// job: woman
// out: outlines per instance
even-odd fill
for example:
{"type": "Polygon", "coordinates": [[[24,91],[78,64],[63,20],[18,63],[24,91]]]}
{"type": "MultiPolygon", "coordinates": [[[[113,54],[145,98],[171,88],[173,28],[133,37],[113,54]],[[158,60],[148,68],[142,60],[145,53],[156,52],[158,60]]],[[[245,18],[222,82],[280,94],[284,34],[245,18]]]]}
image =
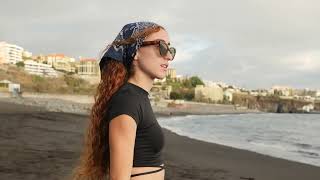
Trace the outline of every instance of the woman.
{"type": "Polygon", "coordinates": [[[125,25],[111,45],[107,47],[100,61],[101,79],[95,98],[95,102],[92,108],[89,125],[87,129],[87,134],[85,138],[85,147],[81,157],[81,162],[74,172],[74,179],[90,179],[98,180],[102,179],[121,180],[126,180],[130,179],[137,180],[164,180],[165,173],[162,152],[164,144],[164,136],[151,108],[150,101],[148,97],[155,78],[162,79],[166,76],[166,70],[170,62],[175,56],[175,48],[169,46],[170,44],[168,35],[165,29],[160,25],[150,22],[136,22],[125,25]]]}

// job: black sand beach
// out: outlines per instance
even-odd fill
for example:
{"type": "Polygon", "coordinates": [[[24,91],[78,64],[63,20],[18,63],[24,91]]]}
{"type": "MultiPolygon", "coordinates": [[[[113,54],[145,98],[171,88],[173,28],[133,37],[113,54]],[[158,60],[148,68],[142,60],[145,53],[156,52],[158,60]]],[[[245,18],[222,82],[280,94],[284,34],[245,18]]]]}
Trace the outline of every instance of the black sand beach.
{"type": "MultiPolygon", "coordinates": [[[[22,179],[26,180],[43,179],[49,180],[64,179],[68,176],[77,160],[79,156],[85,126],[88,116],[68,113],[50,112],[40,108],[14,104],[0,101],[0,120],[1,124],[0,135],[0,179],[18,180],[22,179]]],[[[165,180],[189,180],[193,179],[202,180],[230,180],[234,180],[254,178],[256,180],[316,180],[320,179],[320,167],[285,160],[271,157],[247,151],[192,139],[178,135],[164,128],[166,144],[164,150],[164,154],[166,169],[165,180]]]]}

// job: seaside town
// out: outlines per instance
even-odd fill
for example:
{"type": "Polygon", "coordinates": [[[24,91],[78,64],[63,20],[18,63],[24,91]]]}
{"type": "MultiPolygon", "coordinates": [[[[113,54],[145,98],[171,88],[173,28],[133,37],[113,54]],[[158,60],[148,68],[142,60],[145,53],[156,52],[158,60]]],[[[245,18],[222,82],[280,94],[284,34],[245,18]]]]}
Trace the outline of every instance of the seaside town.
{"type": "MultiPolygon", "coordinates": [[[[231,105],[236,109],[250,109],[271,112],[319,112],[320,106],[320,90],[304,88],[305,89],[296,89],[286,86],[276,85],[268,89],[247,89],[222,82],[214,82],[207,80],[203,80],[199,77],[195,75],[190,77],[183,75],[177,75],[175,68],[168,68],[166,78],[160,80],[156,79],[149,95],[150,101],[157,107],[172,107],[179,108],[190,107],[196,104],[206,105],[211,104],[231,105]]],[[[93,95],[96,87],[100,80],[100,73],[97,59],[80,57],[76,58],[60,53],[34,55],[33,53],[26,50],[21,46],[2,41],[0,44],[0,97],[27,97],[34,93],[43,94],[66,94],[93,95]]]]}
{"type": "MultiPolygon", "coordinates": [[[[6,179],[60,179],[69,177],[80,153],[83,134],[93,102],[93,97],[100,79],[100,73],[97,59],[80,57],[76,58],[60,53],[34,55],[20,46],[0,41],[0,117],[2,124],[0,140],[3,145],[0,149],[1,153],[0,158],[6,160],[1,162],[1,178],[6,179]]],[[[219,128],[228,137],[235,131],[234,141],[240,142],[243,135],[266,123],[269,127],[264,129],[263,133],[267,143],[269,138],[282,137],[283,130],[274,135],[276,131],[269,126],[283,126],[282,115],[292,123],[298,115],[305,124],[310,123],[306,117],[311,116],[316,119],[320,108],[320,90],[306,89],[296,89],[285,86],[274,86],[269,89],[247,89],[222,82],[214,82],[202,79],[196,75],[192,76],[177,75],[175,68],[168,68],[166,78],[159,80],[155,80],[149,95],[150,101],[155,114],[160,123],[169,122],[175,125],[175,121],[170,122],[170,117],[184,119],[187,126],[189,122],[193,133],[198,131],[191,117],[195,117],[201,123],[201,116],[197,117],[184,115],[217,115],[201,128],[203,132],[214,132],[213,135],[205,134],[205,136],[219,136],[219,128]],[[276,120],[271,123],[265,112],[290,113],[300,113],[293,117],[288,114],[283,114],[269,113],[271,118],[276,120]],[[237,124],[237,120],[244,124],[245,131],[237,124]],[[244,114],[248,114],[246,121],[241,121],[244,114]],[[228,122],[232,122],[231,129],[226,129],[228,122]],[[218,116],[221,120],[225,117],[225,121],[217,120],[218,116]]],[[[276,179],[284,177],[289,180],[300,179],[318,179],[319,167],[287,160],[267,156],[253,152],[250,137],[240,149],[202,141],[178,135],[175,131],[162,127],[166,142],[164,153],[167,179],[181,180],[196,179],[226,179],[230,180],[239,179],[276,179]],[[186,157],[193,157],[185,164],[186,157]],[[291,172],[300,172],[298,176],[291,172]]],[[[318,157],[318,153],[305,150],[303,148],[312,146],[304,142],[300,157],[307,153],[312,160],[318,157]]],[[[270,155],[278,157],[281,152],[276,152],[270,155]]],[[[263,149],[268,151],[272,148],[265,145],[263,149]]],[[[286,136],[291,137],[293,133],[289,132],[286,136]]],[[[290,149],[284,153],[290,154],[290,149]]],[[[289,131],[300,127],[290,128],[289,131]]]]}
{"type": "Polygon", "coordinates": [[[0,180],[97,180],[300,180],[320,180],[320,60],[319,35],[320,1],[293,1],[289,0],[251,1],[98,1],[25,1],[10,0],[2,2],[0,9],[1,28],[0,35],[0,180]],[[105,60],[118,67],[104,67],[105,60]],[[135,61],[130,68],[135,72],[127,72],[133,56],[135,61]],[[119,61],[110,62],[102,56],[119,61]],[[108,71],[105,77],[103,67],[108,71]]]}

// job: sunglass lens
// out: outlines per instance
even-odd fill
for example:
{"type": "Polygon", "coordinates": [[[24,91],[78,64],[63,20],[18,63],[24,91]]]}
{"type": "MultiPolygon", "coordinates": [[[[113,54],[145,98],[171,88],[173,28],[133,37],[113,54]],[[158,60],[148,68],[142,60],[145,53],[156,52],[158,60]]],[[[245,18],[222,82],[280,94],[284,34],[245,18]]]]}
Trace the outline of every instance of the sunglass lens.
{"type": "Polygon", "coordinates": [[[176,53],[176,49],[174,47],[170,47],[170,52],[172,56],[172,59],[174,59],[176,53]]]}
{"type": "Polygon", "coordinates": [[[160,51],[160,55],[162,56],[166,56],[166,55],[168,51],[167,47],[164,42],[160,41],[159,49],[160,51]]]}
{"type": "Polygon", "coordinates": [[[161,57],[162,56],[166,56],[168,52],[169,51],[172,56],[172,59],[174,59],[176,53],[176,49],[174,47],[170,47],[170,49],[165,42],[160,41],[159,48],[161,57]]]}

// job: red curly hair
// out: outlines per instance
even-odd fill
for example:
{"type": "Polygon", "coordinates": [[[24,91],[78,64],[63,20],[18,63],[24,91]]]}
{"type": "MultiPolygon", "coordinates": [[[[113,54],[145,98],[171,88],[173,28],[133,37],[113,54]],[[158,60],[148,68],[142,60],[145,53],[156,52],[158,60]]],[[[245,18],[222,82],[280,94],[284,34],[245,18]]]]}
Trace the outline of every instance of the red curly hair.
{"type": "MultiPolygon", "coordinates": [[[[108,102],[112,95],[134,74],[132,65],[128,71],[125,66],[118,61],[113,60],[109,59],[106,63],[102,69],[101,76],[101,80],[97,88],[96,93],[94,97],[95,102],[92,107],[86,132],[84,142],[84,147],[80,157],[80,162],[74,169],[72,173],[72,180],[104,180],[109,179],[110,168],[109,135],[109,127],[103,119],[104,116],[107,111],[108,102]]],[[[152,33],[157,32],[161,29],[165,29],[163,27],[159,26],[160,27],[147,29],[139,35],[145,37],[152,33]]],[[[125,44],[133,40],[128,38],[128,42],[124,41],[125,44]]]]}

